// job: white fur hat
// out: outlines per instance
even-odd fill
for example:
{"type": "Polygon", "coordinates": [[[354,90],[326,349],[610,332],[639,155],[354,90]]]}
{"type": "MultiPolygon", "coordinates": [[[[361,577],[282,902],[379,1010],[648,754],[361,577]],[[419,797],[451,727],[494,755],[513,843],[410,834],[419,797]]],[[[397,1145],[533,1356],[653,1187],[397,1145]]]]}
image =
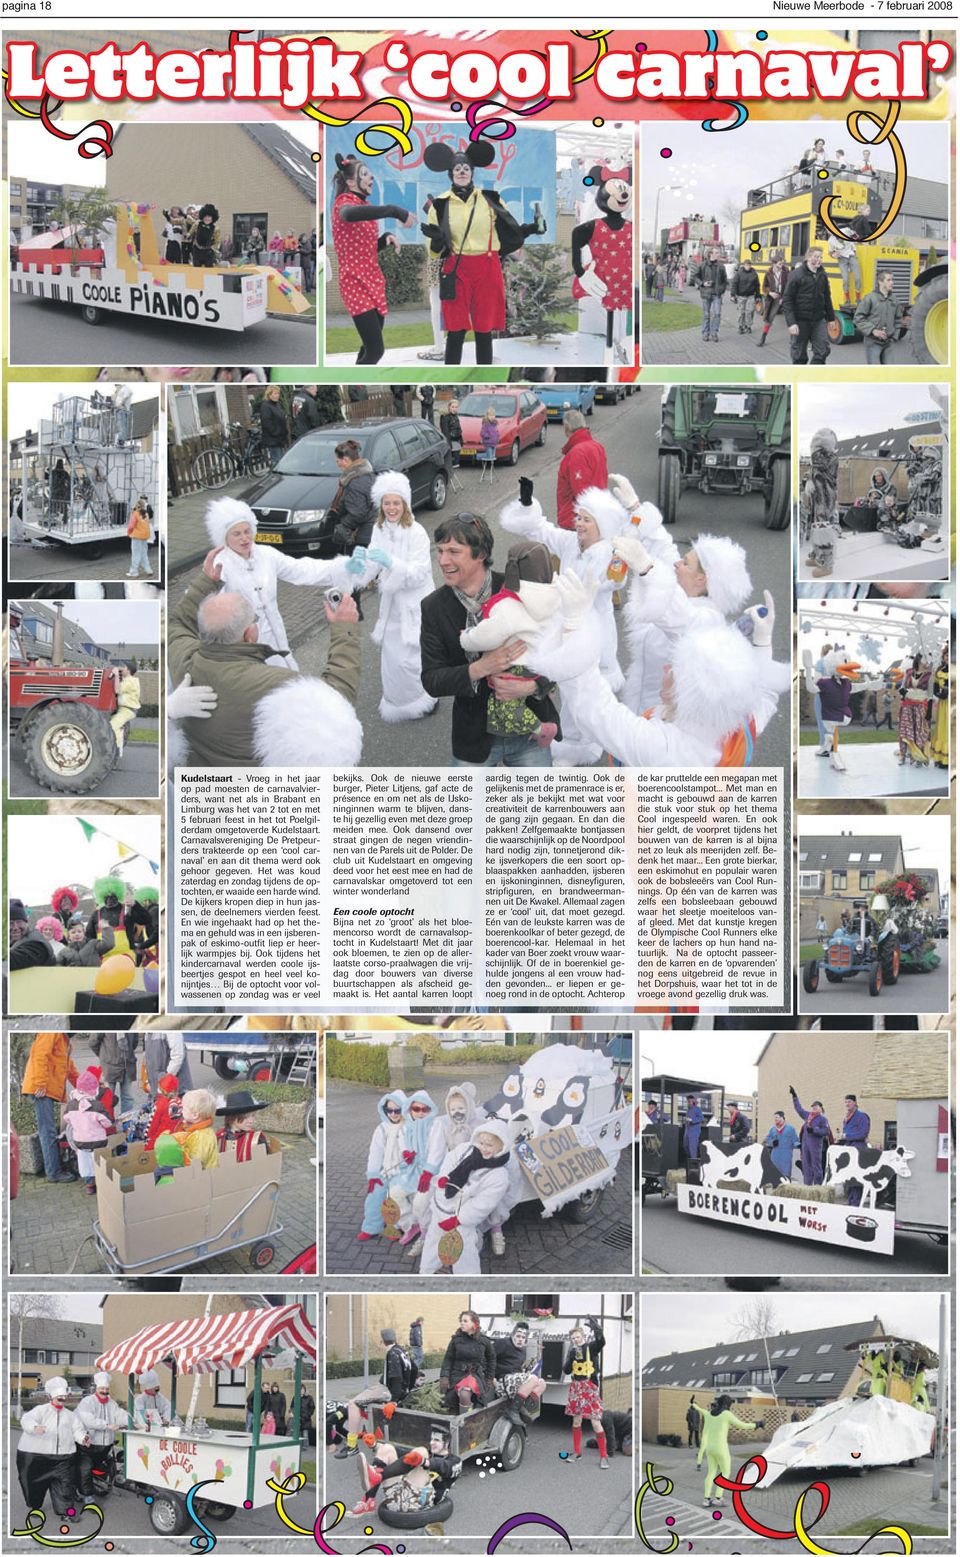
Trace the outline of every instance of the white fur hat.
{"type": "Polygon", "coordinates": [[[724,625],[690,631],[679,640],[669,662],[672,671],[677,725],[719,741],[733,732],[755,712],[758,704],[758,653],[738,629],[724,625]]]}
{"type": "Polygon", "coordinates": [[[578,494],[574,502],[575,510],[586,512],[594,519],[603,540],[612,541],[628,525],[630,517],[627,511],[615,496],[606,489],[593,486],[585,489],[578,494]]]}
{"type": "Polygon", "coordinates": [[[408,509],[412,512],[412,493],[410,481],[404,473],[393,471],[385,471],[376,476],[371,489],[371,500],[378,510],[383,498],[387,495],[394,494],[402,497],[408,509]]]}
{"type": "Polygon", "coordinates": [[[234,526],[245,523],[256,533],[257,519],[249,505],[234,498],[226,497],[214,500],[208,505],[205,516],[206,529],[212,546],[219,547],[225,544],[227,534],[234,526]]]}
{"type": "Polygon", "coordinates": [[[253,712],[253,745],[257,760],[265,766],[313,766],[348,767],[357,765],[361,755],[363,732],[354,707],[343,694],[319,677],[299,676],[286,681],[258,701],[253,712]]]}
{"type": "Polygon", "coordinates": [[[700,534],[693,545],[707,579],[709,600],[726,616],[740,610],[750,595],[752,586],[743,547],[728,538],[707,534],[700,534]]]}

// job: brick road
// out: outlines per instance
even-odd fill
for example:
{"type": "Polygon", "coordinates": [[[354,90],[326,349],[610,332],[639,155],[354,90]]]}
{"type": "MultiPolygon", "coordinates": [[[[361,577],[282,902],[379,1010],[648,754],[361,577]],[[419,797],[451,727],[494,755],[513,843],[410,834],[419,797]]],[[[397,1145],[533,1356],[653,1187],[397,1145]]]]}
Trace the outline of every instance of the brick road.
{"type": "MultiPolygon", "coordinates": [[[[86,1195],[82,1184],[52,1185],[41,1175],[21,1174],[19,1196],[10,1207],[10,1254],[12,1271],[23,1278],[44,1274],[103,1275],[105,1267],[92,1239],[86,1240],[96,1215],[96,1198],[86,1195]]],[[[284,1230],[275,1238],[276,1254],[271,1268],[276,1271],[316,1240],[317,1172],[311,1161],[316,1150],[306,1136],[278,1136],[285,1148],[278,1215],[284,1230]]],[[[197,1273],[220,1276],[251,1275],[248,1247],[215,1256],[189,1269],[197,1273]]],[[[224,1084],[213,1070],[191,1054],[190,1063],[194,1086],[208,1086],[216,1095],[223,1092],[224,1084]]],[[[79,1071],[96,1059],[82,1039],[73,1038],[74,1060],[79,1071]]],[[[145,1095],[137,1085],[134,1089],[135,1102],[142,1102],[145,1095]]]]}
{"type": "MultiPolygon", "coordinates": [[[[414,1276],[420,1263],[383,1238],[360,1244],[357,1240],[365,1188],[367,1150],[376,1119],[376,1104],[384,1089],[333,1080],[328,1087],[326,1122],[326,1267],[329,1275],[370,1276],[414,1276]]],[[[545,1221],[532,1201],[517,1207],[505,1228],[506,1254],[499,1258],[490,1255],[488,1239],[481,1255],[481,1270],[485,1276],[607,1274],[629,1277],[632,1271],[630,1241],[632,1202],[628,1155],[620,1172],[605,1193],[599,1210],[587,1225],[575,1224],[559,1214],[545,1221]],[[619,1246],[622,1234],[626,1239],[626,1247],[619,1246]]],[[[454,1080],[473,1079],[480,1098],[493,1096],[508,1068],[482,1066],[445,1073],[428,1071],[423,1084],[439,1104],[454,1080]]]]}

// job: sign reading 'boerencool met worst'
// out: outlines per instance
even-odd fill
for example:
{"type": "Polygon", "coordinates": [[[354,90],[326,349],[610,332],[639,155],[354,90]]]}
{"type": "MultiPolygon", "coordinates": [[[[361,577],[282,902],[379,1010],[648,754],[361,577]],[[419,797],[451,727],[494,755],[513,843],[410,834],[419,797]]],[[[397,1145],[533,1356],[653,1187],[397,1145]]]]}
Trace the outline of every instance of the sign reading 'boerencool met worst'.
{"type": "Polygon", "coordinates": [[[783,1234],[817,1244],[833,1244],[870,1253],[892,1255],[894,1251],[894,1212],[873,1208],[862,1214],[856,1206],[802,1201],[778,1196],[712,1188],[680,1183],[677,1188],[678,1208],[682,1212],[722,1223],[783,1234]]]}

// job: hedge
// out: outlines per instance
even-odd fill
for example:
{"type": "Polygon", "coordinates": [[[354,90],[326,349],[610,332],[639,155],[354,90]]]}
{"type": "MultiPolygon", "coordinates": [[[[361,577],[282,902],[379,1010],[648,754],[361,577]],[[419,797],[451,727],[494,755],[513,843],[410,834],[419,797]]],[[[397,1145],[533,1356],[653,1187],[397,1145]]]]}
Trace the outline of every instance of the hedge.
{"type": "Polygon", "coordinates": [[[324,1051],[327,1077],[348,1080],[388,1088],[390,1079],[387,1060],[388,1046],[348,1043],[327,1034],[324,1043],[324,1051]]]}
{"type": "MultiPolygon", "coordinates": [[[[363,1376],[364,1366],[361,1356],[340,1361],[334,1361],[327,1359],[325,1371],[327,1379],[352,1378],[363,1376]]],[[[425,1353],[422,1365],[422,1370],[439,1369],[445,1355],[445,1350],[431,1353],[425,1353]]],[[[375,1354],[372,1348],[371,1357],[375,1354]]]]}
{"type": "Polygon", "coordinates": [[[388,245],[381,250],[378,256],[379,263],[385,278],[387,299],[390,305],[396,307],[408,304],[422,304],[425,299],[424,272],[426,261],[426,250],[419,245],[403,245],[397,250],[388,245]]]}
{"type": "MultiPolygon", "coordinates": [[[[537,1045],[473,1044],[460,1044],[454,1047],[443,1047],[439,1034],[418,1032],[405,1041],[423,1052],[425,1065],[433,1069],[471,1065],[518,1065],[537,1053],[537,1045]]],[[[388,1063],[389,1044],[366,1044],[352,1043],[327,1035],[325,1042],[326,1069],[328,1077],[389,1088],[391,1082],[388,1063]]]]}

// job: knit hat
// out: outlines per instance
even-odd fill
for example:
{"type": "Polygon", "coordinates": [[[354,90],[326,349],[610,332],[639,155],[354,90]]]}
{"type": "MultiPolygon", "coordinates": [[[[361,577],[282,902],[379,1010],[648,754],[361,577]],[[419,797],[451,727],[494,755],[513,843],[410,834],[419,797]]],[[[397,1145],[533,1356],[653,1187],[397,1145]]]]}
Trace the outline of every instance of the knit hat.
{"type": "Polygon", "coordinates": [[[397,1342],[396,1331],[392,1328],[387,1327],[380,1330],[380,1337],[383,1342],[388,1345],[392,1345],[397,1342]]]}
{"type": "Polygon", "coordinates": [[[412,512],[412,491],[410,481],[404,473],[391,470],[378,474],[371,486],[371,499],[375,508],[379,509],[382,499],[387,495],[393,494],[402,497],[408,509],[412,512]]]}
{"type": "Polygon", "coordinates": [[[57,917],[50,914],[39,919],[36,923],[35,929],[41,933],[48,930],[56,941],[62,941],[63,937],[63,926],[62,921],[57,917]]]}
{"type": "Polygon", "coordinates": [[[16,922],[29,923],[29,916],[21,899],[15,898],[9,899],[8,913],[8,917],[11,922],[16,922]]]}
{"type": "Polygon", "coordinates": [[[726,616],[740,610],[749,596],[752,588],[743,547],[728,538],[705,533],[697,537],[694,547],[702,569],[707,578],[709,600],[726,616]]]}
{"type": "Polygon", "coordinates": [[[628,525],[630,516],[615,496],[607,490],[596,486],[586,488],[577,495],[574,505],[577,513],[586,512],[596,522],[602,540],[611,541],[628,525]]]}
{"type": "Polygon", "coordinates": [[[79,1075],[74,1085],[74,1090],[86,1096],[95,1097],[99,1089],[99,1081],[92,1068],[88,1068],[79,1075]]]}
{"type": "Polygon", "coordinates": [[[60,887],[54,891],[51,897],[51,905],[56,913],[61,913],[66,906],[72,913],[78,908],[79,900],[76,892],[68,887],[60,887]]]}
{"type": "Polygon", "coordinates": [[[249,505],[234,498],[224,497],[212,501],[206,509],[205,522],[208,536],[212,546],[219,547],[225,545],[228,532],[238,524],[246,524],[256,533],[257,519],[249,505]]]}

